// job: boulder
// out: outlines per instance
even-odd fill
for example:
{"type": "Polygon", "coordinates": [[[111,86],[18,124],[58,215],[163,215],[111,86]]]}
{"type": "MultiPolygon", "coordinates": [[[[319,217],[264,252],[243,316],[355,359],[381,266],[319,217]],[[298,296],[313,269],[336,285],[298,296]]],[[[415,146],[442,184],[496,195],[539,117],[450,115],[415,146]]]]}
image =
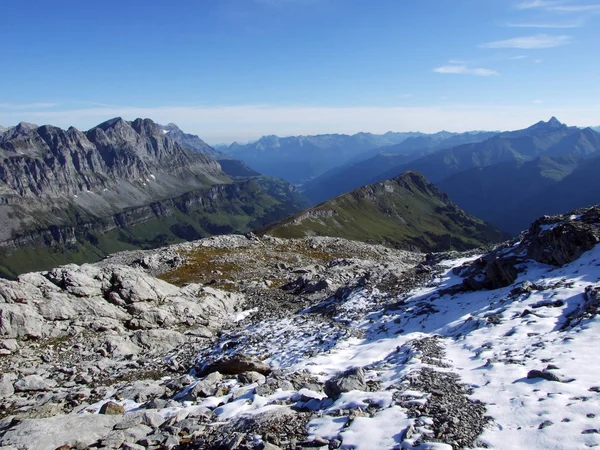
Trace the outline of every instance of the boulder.
{"type": "Polygon", "coordinates": [[[353,368],[327,381],[326,382],[324,388],[325,393],[329,398],[336,399],[343,393],[355,390],[365,391],[367,387],[364,376],[364,372],[362,368],[353,368]]]}
{"type": "Polygon", "coordinates": [[[257,372],[264,375],[268,375],[272,371],[271,367],[267,364],[254,357],[242,354],[236,354],[234,356],[213,362],[201,370],[201,374],[207,374],[218,371],[223,374],[234,375],[238,375],[245,372],[257,372]]]}
{"type": "Polygon", "coordinates": [[[213,372],[208,375],[203,379],[197,382],[195,386],[190,390],[190,396],[195,399],[195,398],[202,397],[202,398],[216,395],[219,389],[218,384],[223,379],[222,374],[218,372],[213,372]]]}
{"type": "Polygon", "coordinates": [[[264,384],[266,379],[265,375],[262,374],[255,371],[247,371],[249,372],[244,372],[238,375],[238,379],[241,383],[246,384],[250,384],[255,383],[260,384],[264,384]]]}
{"type": "Polygon", "coordinates": [[[544,379],[550,381],[561,382],[560,378],[554,374],[545,370],[542,371],[538,370],[532,370],[528,372],[527,377],[529,379],[535,379],[539,378],[544,379]]]}
{"type": "Polygon", "coordinates": [[[107,401],[109,402],[104,403],[99,410],[99,414],[104,415],[123,415],[125,412],[125,408],[121,405],[117,403],[112,401],[107,401]]]}
{"type": "Polygon", "coordinates": [[[92,415],[79,414],[73,415],[59,416],[42,420],[36,419],[26,419],[7,430],[0,439],[0,446],[14,446],[22,450],[54,450],[62,446],[66,448],[84,448],[93,444],[109,434],[113,427],[122,418],[108,415],[92,415]]]}
{"type": "Polygon", "coordinates": [[[0,399],[4,398],[8,398],[14,394],[15,390],[13,385],[17,378],[16,374],[8,373],[0,374],[0,399]]]}
{"type": "Polygon", "coordinates": [[[48,391],[55,387],[57,383],[55,381],[46,379],[38,375],[31,375],[23,377],[16,382],[14,384],[15,391],[20,392],[48,391]]]}

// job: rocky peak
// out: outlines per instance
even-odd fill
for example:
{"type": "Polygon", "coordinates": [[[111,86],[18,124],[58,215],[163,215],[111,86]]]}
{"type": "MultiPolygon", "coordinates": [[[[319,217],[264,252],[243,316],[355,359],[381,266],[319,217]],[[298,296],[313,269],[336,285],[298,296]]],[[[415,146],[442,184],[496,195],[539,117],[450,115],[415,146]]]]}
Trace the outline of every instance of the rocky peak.
{"type": "Polygon", "coordinates": [[[527,130],[531,131],[542,132],[546,132],[555,130],[559,130],[564,128],[568,128],[566,124],[561,123],[557,118],[553,116],[549,121],[545,122],[546,121],[541,121],[531,126],[527,130]]]}
{"type": "Polygon", "coordinates": [[[160,126],[150,119],[147,118],[145,119],[138,118],[131,123],[132,128],[139,134],[143,136],[158,136],[163,134],[161,131],[160,126]]]}

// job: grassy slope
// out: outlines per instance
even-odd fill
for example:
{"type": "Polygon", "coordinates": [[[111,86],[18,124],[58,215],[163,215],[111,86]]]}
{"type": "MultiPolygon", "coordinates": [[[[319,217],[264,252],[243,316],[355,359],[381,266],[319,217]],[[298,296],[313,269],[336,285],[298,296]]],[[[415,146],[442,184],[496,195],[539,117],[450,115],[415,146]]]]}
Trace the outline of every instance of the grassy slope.
{"type": "Polygon", "coordinates": [[[462,211],[446,196],[429,183],[426,179],[416,172],[408,172],[391,180],[363,187],[338,197],[278,223],[258,231],[263,234],[269,234],[279,237],[300,237],[310,235],[318,235],[340,237],[369,242],[375,242],[402,248],[416,248],[426,251],[439,251],[451,249],[466,249],[501,240],[503,235],[486,224],[462,211]]]}
{"type": "Polygon", "coordinates": [[[282,203],[264,192],[253,182],[244,182],[235,197],[214,200],[210,207],[196,207],[185,212],[177,208],[170,208],[170,215],[157,216],[147,221],[123,228],[114,229],[106,233],[95,231],[78,233],[76,244],[20,248],[10,254],[0,250],[0,276],[12,278],[21,273],[36,270],[47,270],[62,264],[75,263],[95,262],[112,253],[125,250],[140,249],[149,249],[183,241],[197,239],[217,234],[234,233],[244,233],[287,216],[290,212],[289,205],[282,203]]]}

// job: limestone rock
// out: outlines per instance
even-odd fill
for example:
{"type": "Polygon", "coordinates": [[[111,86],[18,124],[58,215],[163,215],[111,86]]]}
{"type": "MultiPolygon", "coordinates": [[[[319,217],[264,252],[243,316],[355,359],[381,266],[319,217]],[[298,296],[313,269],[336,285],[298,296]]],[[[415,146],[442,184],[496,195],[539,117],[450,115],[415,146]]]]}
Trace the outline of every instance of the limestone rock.
{"type": "Polygon", "coordinates": [[[15,391],[19,392],[42,391],[48,391],[56,386],[56,382],[44,378],[38,375],[31,375],[23,377],[16,382],[14,384],[15,391]]]}
{"type": "Polygon", "coordinates": [[[11,445],[23,450],[54,450],[64,445],[74,445],[78,441],[88,446],[98,441],[110,432],[115,424],[121,419],[117,416],[103,415],[65,415],[42,420],[36,419],[27,419],[6,431],[0,439],[0,445],[6,446],[11,445]]]}
{"type": "Polygon", "coordinates": [[[15,391],[13,385],[17,378],[16,374],[9,373],[0,374],[0,398],[7,398],[13,395],[15,391]]]}

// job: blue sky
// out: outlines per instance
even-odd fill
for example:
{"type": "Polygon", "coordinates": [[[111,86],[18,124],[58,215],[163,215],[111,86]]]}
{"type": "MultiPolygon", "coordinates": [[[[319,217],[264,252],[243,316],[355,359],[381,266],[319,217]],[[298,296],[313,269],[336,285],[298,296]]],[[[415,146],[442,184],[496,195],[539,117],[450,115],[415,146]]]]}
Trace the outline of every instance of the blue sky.
{"type": "Polygon", "coordinates": [[[23,121],[86,129],[115,115],[130,119],[146,116],[160,122],[173,122],[213,143],[255,139],[266,133],[283,135],[340,132],[422,131],[520,128],[554,115],[566,123],[583,126],[600,124],[600,0],[430,0],[255,0],[105,1],[98,3],[67,0],[48,2],[21,0],[3,4],[3,25],[0,31],[3,53],[0,69],[0,124],[7,126],[23,121]]]}

